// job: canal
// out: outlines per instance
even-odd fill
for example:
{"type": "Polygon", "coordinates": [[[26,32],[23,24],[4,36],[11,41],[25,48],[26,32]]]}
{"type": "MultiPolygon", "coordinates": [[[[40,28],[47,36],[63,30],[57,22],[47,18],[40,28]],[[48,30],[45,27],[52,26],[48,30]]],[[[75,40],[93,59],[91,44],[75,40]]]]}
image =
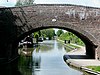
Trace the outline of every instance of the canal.
{"type": "Polygon", "coordinates": [[[30,48],[29,49],[25,48],[22,51],[22,48],[20,54],[21,52],[21,54],[19,62],[19,66],[18,67],[21,75],[88,75],[86,74],[85,74],[82,72],[78,70],[76,70],[72,68],[71,68],[65,63],[63,57],[65,53],[66,55],[66,50],[65,50],[63,45],[55,40],[47,40],[45,41],[41,43],[40,42],[38,47],[30,48]],[[31,51],[32,49],[32,53],[31,51]]]}

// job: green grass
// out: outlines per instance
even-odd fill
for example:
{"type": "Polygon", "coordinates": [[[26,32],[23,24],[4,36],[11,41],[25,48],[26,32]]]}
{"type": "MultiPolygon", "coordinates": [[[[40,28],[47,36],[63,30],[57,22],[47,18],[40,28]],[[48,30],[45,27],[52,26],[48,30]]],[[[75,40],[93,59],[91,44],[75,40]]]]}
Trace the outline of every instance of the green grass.
{"type": "Polygon", "coordinates": [[[66,44],[69,46],[73,47],[74,49],[77,48],[81,48],[79,46],[70,44],[66,44]]]}
{"type": "Polygon", "coordinates": [[[64,46],[64,47],[66,51],[67,52],[73,51],[71,50],[73,49],[68,46],[64,46]]]}
{"type": "Polygon", "coordinates": [[[96,71],[100,72],[100,66],[87,66],[87,68],[94,70],[92,71],[96,71]]]}
{"type": "Polygon", "coordinates": [[[77,49],[81,47],[80,46],[71,44],[66,44],[65,45],[63,41],[61,40],[57,40],[62,43],[63,45],[64,44],[64,48],[65,48],[66,52],[69,52],[75,49],[76,47],[77,49]]]}
{"type": "Polygon", "coordinates": [[[69,52],[75,49],[76,47],[77,49],[81,47],[75,45],[69,44],[67,44],[64,46],[66,51],[69,52]]]}

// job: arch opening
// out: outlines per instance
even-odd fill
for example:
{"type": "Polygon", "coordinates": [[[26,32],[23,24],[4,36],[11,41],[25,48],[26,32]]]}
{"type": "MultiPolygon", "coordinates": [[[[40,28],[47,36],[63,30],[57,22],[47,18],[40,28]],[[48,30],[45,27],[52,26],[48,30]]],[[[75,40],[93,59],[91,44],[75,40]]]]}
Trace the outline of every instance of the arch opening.
{"type": "MultiPolygon", "coordinates": [[[[95,59],[94,58],[96,57],[95,52],[95,51],[97,47],[97,45],[95,45],[95,44],[88,36],[84,35],[80,32],[76,31],[73,29],[63,27],[53,26],[49,26],[45,27],[39,27],[31,30],[22,34],[18,37],[18,42],[24,38],[25,37],[29,35],[30,35],[30,34],[43,29],[54,28],[63,29],[73,33],[74,34],[78,37],[84,42],[86,51],[86,55],[90,57],[89,58],[95,59]]],[[[92,36],[90,34],[87,35],[92,36]]]]}

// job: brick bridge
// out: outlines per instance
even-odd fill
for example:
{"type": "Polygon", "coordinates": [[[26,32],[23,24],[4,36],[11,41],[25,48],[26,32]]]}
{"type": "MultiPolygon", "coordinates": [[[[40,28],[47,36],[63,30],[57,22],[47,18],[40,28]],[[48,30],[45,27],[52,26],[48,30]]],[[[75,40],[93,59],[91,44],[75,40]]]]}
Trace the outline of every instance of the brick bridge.
{"type": "Polygon", "coordinates": [[[43,29],[50,28],[59,28],[67,30],[75,34],[76,35],[85,43],[86,47],[86,55],[88,55],[92,58],[96,58],[99,59],[100,57],[100,8],[95,8],[91,7],[81,6],[65,4],[35,4],[37,5],[22,7],[13,7],[9,8],[3,7],[5,8],[0,8],[0,63],[6,62],[16,58],[18,55],[18,42],[25,37],[33,32],[43,29]]]}

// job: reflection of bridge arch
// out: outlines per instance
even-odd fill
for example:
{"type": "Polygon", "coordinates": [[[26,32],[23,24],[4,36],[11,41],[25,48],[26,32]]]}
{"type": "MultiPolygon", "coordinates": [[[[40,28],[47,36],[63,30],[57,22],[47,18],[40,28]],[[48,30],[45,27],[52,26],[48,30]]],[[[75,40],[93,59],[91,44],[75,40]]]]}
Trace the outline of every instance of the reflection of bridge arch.
{"type": "Polygon", "coordinates": [[[4,59],[9,59],[13,58],[17,56],[17,51],[18,41],[20,40],[29,34],[36,31],[47,28],[59,28],[67,30],[75,34],[76,35],[85,43],[86,47],[86,54],[90,56],[92,57],[90,58],[95,58],[95,53],[98,53],[98,57],[100,57],[99,55],[100,55],[99,51],[100,47],[99,43],[100,39],[100,25],[99,27],[100,21],[100,14],[99,16],[100,9],[98,8],[87,7],[81,6],[70,5],[62,4],[37,4],[39,5],[35,5],[26,7],[22,7],[6,8],[0,8],[0,24],[1,32],[0,30],[1,35],[0,40],[0,57],[4,59]],[[96,49],[97,45],[99,47],[96,49]],[[94,51],[98,50],[97,51],[97,52],[94,51]]]}

